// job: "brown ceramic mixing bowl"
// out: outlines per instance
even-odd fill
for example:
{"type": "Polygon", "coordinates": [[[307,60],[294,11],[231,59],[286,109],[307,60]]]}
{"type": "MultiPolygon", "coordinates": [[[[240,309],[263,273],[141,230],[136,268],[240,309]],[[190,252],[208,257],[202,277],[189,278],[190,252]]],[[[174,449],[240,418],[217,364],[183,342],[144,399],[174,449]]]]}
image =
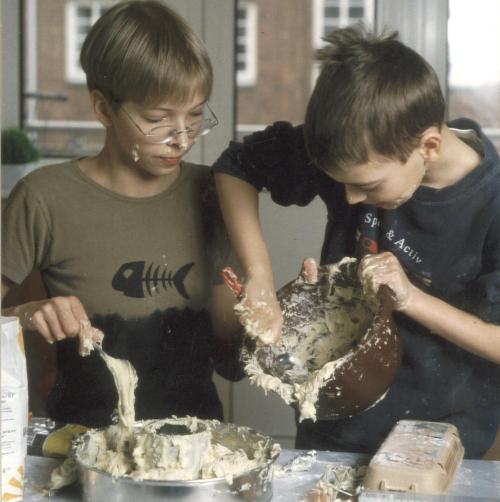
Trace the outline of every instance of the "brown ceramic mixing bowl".
{"type": "Polygon", "coordinates": [[[282,287],[277,294],[283,312],[284,320],[281,343],[275,346],[258,344],[250,338],[243,352],[243,360],[247,361],[251,355],[265,374],[277,377],[285,384],[292,386],[296,390],[302,386],[302,394],[312,388],[311,383],[321,372],[324,378],[326,366],[334,369],[329,377],[322,379],[315,406],[317,419],[330,419],[352,415],[371,406],[384,396],[394,379],[401,363],[402,349],[400,337],[392,316],[392,302],[389,288],[383,286],[377,295],[366,296],[357,275],[357,259],[346,258],[337,264],[318,267],[318,283],[310,284],[299,278],[282,287]]]}

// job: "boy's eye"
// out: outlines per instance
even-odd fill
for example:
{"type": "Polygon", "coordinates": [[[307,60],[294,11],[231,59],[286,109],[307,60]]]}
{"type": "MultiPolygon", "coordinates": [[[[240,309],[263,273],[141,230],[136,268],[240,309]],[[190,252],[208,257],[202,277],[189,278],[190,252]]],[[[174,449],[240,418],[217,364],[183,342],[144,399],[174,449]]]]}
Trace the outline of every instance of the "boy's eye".
{"type": "Polygon", "coordinates": [[[198,111],[200,112],[191,112],[190,115],[191,119],[195,121],[199,119],[203,116],[203,111],[198,111]]]}
{"type": "Polygon", "coordinates": [[[361,187],[360,187],[363,192],[372,192],[376,191],[379,187],[379,185],[373,185],[375,186],[361,187]]]}
{"type": "MultiPolygon", "coordinates": [[[[143,116],[144,120],[152,124],[159,124],[159,123],[167,125],[173,123],[174,121],[170,115],[164,115],[160,116],[143,116]]],[[[189,117],[190,122],[194,122],[199,120],[203,115],[203,110],[195,112],[190,112],[189,117]]]]}
{"type": "Polygon", "coordinates": [[[161,117],[144,117],[145,120],[150,123],[154,123],[153,124],[162,122],[167,123],[169,122],[169,117],[163,116],[161,117]]]}

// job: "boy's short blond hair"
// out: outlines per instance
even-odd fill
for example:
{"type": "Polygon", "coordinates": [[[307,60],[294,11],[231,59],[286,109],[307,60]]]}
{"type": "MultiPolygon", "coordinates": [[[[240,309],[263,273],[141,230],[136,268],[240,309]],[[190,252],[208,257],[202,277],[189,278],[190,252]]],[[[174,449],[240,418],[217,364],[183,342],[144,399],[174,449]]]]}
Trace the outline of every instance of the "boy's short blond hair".
{"type": "Polygon", "coordinates": [[[213,82],[213,70],[204,44],[183,19],[175,12],[157,1],[144,1],[137,0],[118,3],[105,12],[92,27],[85,40],[81,52],[81,65],[86,74],[89,91],[97,89],[112,103],[118,104],[127,101],[143,104],[155,104],[167,99],[177,103],[186,103],[198,93],[208,99],[211,93],[213,82]]]}
{"type": "Polygon", "coordinates": [[[325,39],[327,45],[317,53],[322,68],[308,105],[304,129],[306,144],[310,155],[321,169],[328,171],[366,163],[372,153],[405,162],[419,142],[423,132],[431,126],[441,127],[444,121],[445,103],[438,79],[433,69],[420,55],[396,39],[397,33],[386,35],[377,35],[368,31],[361,24],[331,32],[325,39]]]}

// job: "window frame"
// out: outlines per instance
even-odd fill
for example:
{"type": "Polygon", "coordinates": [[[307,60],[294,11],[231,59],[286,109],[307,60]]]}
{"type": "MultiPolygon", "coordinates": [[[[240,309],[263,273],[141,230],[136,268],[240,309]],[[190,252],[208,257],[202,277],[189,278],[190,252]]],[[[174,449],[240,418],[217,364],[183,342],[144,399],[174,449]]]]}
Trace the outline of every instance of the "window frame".
{"type": "MultiPolygon", "coordinates": [[[[324,21],[325,17],[324,13],[327,0],[314,0],[313,5],[313,24],[312,29],[313,43],[313,47],[317,49],[322,46],[323,29],[325,25],[324,21]]],[[[343,27],[347,26],[351,23],[351,19],[348,14],[351,0],[338,0],[340,12],[339,19],[339,27],[343,27]]],[[[362,0],[365,13],[363,20],[364,23],[368,25],[373,25],[375,21],[375,0],[362,0]]]]}
{"type": "Polygon", "coordinates": [[[79,59],[80,55],[80,48],[77,47],[78,39],[77,29],[78,25],[78,16],[77,12],[79,7],[87,7],[91,10],[90,25],[91,27],[101,15],[103,7],[109,7],[117,2],[110,0],[71,0],[65,6],[65,77],[68,82],[74,84],[86,84],[86,79],[85,74],[80,65],[79,59]]]}
{"type": "MultiPolygon", "coordinates": [[[[243,56],[243,61],[245,64],[245,70],[237,70],[236,75],[236,82],[239,87],[248,87],[256,84],[257,76],[257,35],[258,13],[258,7],[256,3],[244,1],[238,1],[237,5],[237,9],[245,9],[246,13],[244,25],[236,14],[236,28],[235,43],[236,47],[242,45],[245,49],[243,56]],[[245,35],[241,37],[238,33],[238,29],[243,25],[245,31],[245,35]]],[[[235,58],[236,64],[241,61],[240,55],[236,50],[235,58]]]]}

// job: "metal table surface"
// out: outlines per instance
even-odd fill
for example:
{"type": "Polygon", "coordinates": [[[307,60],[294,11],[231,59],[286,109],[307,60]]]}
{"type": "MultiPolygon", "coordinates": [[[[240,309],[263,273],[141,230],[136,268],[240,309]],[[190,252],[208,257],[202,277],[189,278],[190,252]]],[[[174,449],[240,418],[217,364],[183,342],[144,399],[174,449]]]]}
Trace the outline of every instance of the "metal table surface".
{"type": "MultiPolygon", "coordinates": [[[[422,500],[439,501],[444,500],[452,502],[471,500],[481,501],[492,500],[500,500],[500,461],[463,460],[452,485],[446,496],[412,495],[377,492],[366,492],[361,495],[360,500],[422,500]]],[[[367,464],[370,457],[356,454],[328,452],[318,452],[316,461],[307,472],[293,472],[283,477],[274,480],[272,501],[295,502],[303,501],[307,494],[314,484],[321,476],[328,464],[358,465],[367,464]]],[[[23,501],[28,502],[46,502],[50,500],[58,502],[74,502],[82,500],[82,491],[78,484],[65,488],[48,499],[42,492],[43,488],[48,482],[51,470],[62,462],[59,460],[33,456],[27,456],[26,481],[23,501]]],[[[277,464],[284,464],[302,452],[298,450],[284,449],[278,459],[277,464]]]]}

